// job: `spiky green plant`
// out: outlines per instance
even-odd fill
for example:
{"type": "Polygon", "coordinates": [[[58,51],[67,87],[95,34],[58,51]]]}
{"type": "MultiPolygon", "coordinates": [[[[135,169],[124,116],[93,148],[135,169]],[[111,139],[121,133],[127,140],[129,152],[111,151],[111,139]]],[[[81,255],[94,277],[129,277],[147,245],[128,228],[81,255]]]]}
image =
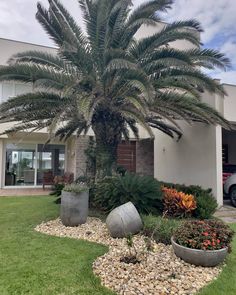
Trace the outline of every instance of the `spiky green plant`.
{"type": "Polygon", "coordinates": [[[87,32],[83,31],[59,0],[49,0],[49,9],[45,9],[39,2],[36,18],[57,46],[57,55],[52,55],[44,52],[30,51],[15,55],[9,61],[9,65],[0,68],[0,80],[11,80],[34,84],[34,92],[11,98],[0,106],[0,122],[18,122],[13,128],[6,130],[6,133],[24,130],[38,130],[45,127],[49,128],[51,138],[56,135],[61,139],[67,139],[73,134],[86,134],[91,126],[95,135],[97,146],[97,167],[98,175],[110,175],[116,161],[117,146],[122,137],[129,139],[129,129],[137,138],[139,124],[153,136],[152,128],[156,128],[173,137],[181,135],[181,131],[175,120],[195,121],[210,124],[219,124],[227,128],[229,124],[219,113],[200,100],[200,91],[207,91],[214,93],[225,94],[223,87],[201,71],[201,67],[210,69],[217,67],[224,69],[229,65],[229,60],[222,54],[214,50],[200,48],[199,33],[203,31],[197,20],[181,21],[167,24],[153,35],[137,40],[136,35],[142,25],[152,27],[157,26],[160,19],[160,13],[165,12],[171,7],[173,0],[149,0],[132,10],[132,0],[78,0],[87,32]],[[178,50],[169,45],[176,40],[185,40],[194,45],[195,49],[178,50]]]}

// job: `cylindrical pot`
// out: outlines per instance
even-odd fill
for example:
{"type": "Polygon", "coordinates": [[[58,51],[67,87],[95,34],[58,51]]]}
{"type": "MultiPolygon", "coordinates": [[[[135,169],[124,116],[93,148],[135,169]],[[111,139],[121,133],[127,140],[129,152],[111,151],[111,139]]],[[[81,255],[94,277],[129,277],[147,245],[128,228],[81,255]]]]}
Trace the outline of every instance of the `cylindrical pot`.
{"type": "Polygon", "coordinates": [[[137,210],[133,204],[133,203],[129,202],[125,204],[118,207],[111,211],[106,220],[106,223],[109,231],[112,237],[117,238],[122,238],[128,235],[129,234],[135,234],[139,232],[142,228],[143,226],[141,218],[137,210]]]}
{"type": "Polygon", "coordinates": [[[77,193],[62,191],[61,202],[61,207],[60,216],[62,223],[66,226],[77,226],[86,222],[88,214],[89,192],[87,191],[82,192],[78,194],[77,193]]]}
{"type": "Polygon", "coordinates": [[[228,248],[225,248],[217,250],[203,250],[193,249],[186,247],[180,245],[175,242],[173,236],[171,239],[172,246],[177,257],[181,258],[182,259],[186,262],[197,266],[212,267],[213,267],[223,262],[226,257],[228,252],[228,248]]]}

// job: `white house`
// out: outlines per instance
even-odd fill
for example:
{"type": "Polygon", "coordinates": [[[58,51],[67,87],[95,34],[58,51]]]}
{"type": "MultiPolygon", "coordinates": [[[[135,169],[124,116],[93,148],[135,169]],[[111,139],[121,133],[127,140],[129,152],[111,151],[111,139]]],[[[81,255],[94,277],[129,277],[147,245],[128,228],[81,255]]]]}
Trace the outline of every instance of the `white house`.
{"type": "MultiPolygon", "coordinates": [[[[222,147],[224,146],[225,159],[232,164],[236,164],[236,131],[226,131],[218,126],[210,126],[198,123],[191,125],[180,121],[184,136],[177,142],[161,132],[154,130],[155,139],[150,139],[146,133],[140,128],[140,141],[132,140],[128,143],[121,143],[118,150],[118,163],[130,170],[139,173],[153,175],[158,179],[169,182],[200,185],[206,188],[212,188],[219,205],[223,204],[222,179],[222,147]]],[[[86,159],[84,151],[92,134],[78,138],[72,136],[66,143],[57,141],[51,143],[45,147],[44,144],[48,137],[47,129],[29,134],[25,132],[10,135],[0,135],[0,188],[36,187],[42,185],[43,174],[47,171],[51,171],[53,175],[62,175],[65,171],[74,173],[76,177],[86,172],[86,159]]],[[[204,93],[202,99],[218,110],[231,122],[236,122],[236,85],[224,85],[229,96],[225,97],[204,93]]],[[[15,53],[30,50],[36,50],[56,53],[56,49],[48,47],[5,39],[0,39],[0,65],[6,65],[8,59],[15,53]]],[[[32,86],[18,83],[1,82],[0,87],[0,102],[7,100],[9,97],[24,93],[32,90],[32,86]]],[[[144,27],[137,34],[138,38],[154,32],[144,27]]],[[[174,42],[173,46],[180,48],[187,48],[191,45],[186,42],[174,42]]],[[[0,124],[0,133],[6,129],[9,124],[0,124]]]]}

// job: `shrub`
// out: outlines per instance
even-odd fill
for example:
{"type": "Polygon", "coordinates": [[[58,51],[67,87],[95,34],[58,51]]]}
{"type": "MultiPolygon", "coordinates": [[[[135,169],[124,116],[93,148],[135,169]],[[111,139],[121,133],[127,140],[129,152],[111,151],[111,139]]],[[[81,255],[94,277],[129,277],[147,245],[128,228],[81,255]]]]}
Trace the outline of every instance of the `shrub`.
{"type": "Polygon", "coordinates": [[[89,190],[88,186],[84,183],[73,183],[65,185],[64,189],[63,190],[63,191],[70,192],[78,194],[82,192],[84,192],[89,190]]]}
{"type": "Polygon", "coordinates": [[[171,188],[163,187],[162,190],[164,194],[164,211],[167,215],[175,217],[184,217],[191,216],[193,211],[196,209],[196,203],[195,199],[193,195],[182,193],[184,192],[179,192],[175,189],[171,188]]]}
{"type": "Polygon", "coordinates": [[[104,211],[110,211],[114,208],[127,202],[131,201],[136,207],[139,212],[148,214],[151,213],[157,213],[163,210],[162,198],[162,194],[161,187],[159,182],[153,178],[148,176],[141,176],[134,174],[127,173],[123,176],[119,175],[111,177],[107,177],[97,182],[95,186],[94,197],[94,204],[104,211]]]}
{"type": "Polygon", "coordinates": [[[180,245],[190,248],[204,250],[216,250],[224,248],[229,247],[233,237],[234,232],[230,228],[229,226],[218,220],[196,220],[194,221],[189,221],[185,222],[176,229],[173,236],[175,241],[180,245]]]}
{"type": "Polygon", "coordinates": [[[53,181],[54,183],[52,191],[50,194],[58,197],[60,196],[62,191],[66,184],[69,184],[73,182],[74,178],[74,174],[72,173],[67,172],[63,175],[65,176],[55,176],[53,181]]]}
{"type": "Polygon", "coordinates": [[[166,244],[171,244],[171,238],[174,232],[182,222],[181,220],[168,218],[164,218],[160,216],[148,215],[143,215],[142,218],[144,226],[143,233],[148,236],[153,238],[156,242],[166,244]]]}
{"type": "Polygon", "coordinates": [[[202,194],[198,195],[196,199],[197,203],[197,207],[195,211],[194,210],[194,215],[196,218],[203,219],[209,219],[212,217],[216,210],[218,205],[216,200],[213,196],[203,192],[202,194]]]}
{"type": "Polygon", "coordinates": [[[194,196],[196,200],[196,204],[197,208],[196,209],[193,213],[193,216],[199,219],[208,219],[212,217],[216,210],[218,205],[216,200],[212,194],[212,190],[210,189],[204,189],[199,186],[195,186],[195,185],[188,186],[177,184],[167,183],[163,183],[164,186],[169,188],[173,188],[177,190],[177,191],[181,191],[185,193],[186,194],[190,194],[194,196]]]}

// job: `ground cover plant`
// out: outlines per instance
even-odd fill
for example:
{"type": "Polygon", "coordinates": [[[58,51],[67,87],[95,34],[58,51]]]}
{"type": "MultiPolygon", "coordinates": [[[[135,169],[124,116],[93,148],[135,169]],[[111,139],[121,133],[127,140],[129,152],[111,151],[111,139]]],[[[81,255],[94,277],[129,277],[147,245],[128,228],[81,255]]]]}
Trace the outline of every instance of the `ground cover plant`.
{"type": "Polygon", "coordinates": [[[154,239],[157,243],[170,244],[171,244],[171,236],[172,238],[174,232],[183,221],[178,219],[162,217],[163,216],[157,216],[153,215],[149,214],[151,215],[142,215],[143,224],[144,226],[143,230],[143,234],[148,236],[149,237],[154,239]]]}

